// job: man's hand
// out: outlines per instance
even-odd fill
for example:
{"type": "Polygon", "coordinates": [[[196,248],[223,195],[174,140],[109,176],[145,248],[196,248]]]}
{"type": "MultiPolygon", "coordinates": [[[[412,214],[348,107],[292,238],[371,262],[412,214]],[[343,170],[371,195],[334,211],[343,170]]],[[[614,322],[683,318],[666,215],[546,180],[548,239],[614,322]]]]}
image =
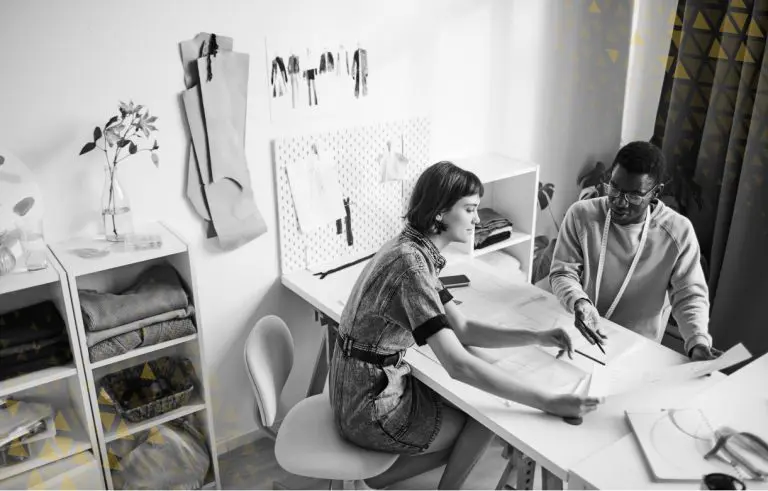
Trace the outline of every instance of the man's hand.
{"type": "Polygon", "coordinates": [[[702,344],[698,344],[691,350],[690,357],[692,361],[699,361],[712,360],[717,358],[723,354],[723,352],[712,347],[712,348],[702,344]]]}
{"type": "Polygon", "coordinates": [[[592,344],[596,343],[602,345],[606,337],[598,328],[598,323],[600,316],[596,308],[591,302],[583,298],[577,301],[574,305],[575,321],[575,326],[586,339],[592,344]]]}
{"type": "Polygon", "coordinates": [[[573,351],[571,338],[565,330],[561,328],[555,328],[553,329],[537,332],[537,342],[542,346],[553,346],[560,349],[557,356],[558,358],[567,352],[569,358],[573,359],[572,352],[573,351]]]}

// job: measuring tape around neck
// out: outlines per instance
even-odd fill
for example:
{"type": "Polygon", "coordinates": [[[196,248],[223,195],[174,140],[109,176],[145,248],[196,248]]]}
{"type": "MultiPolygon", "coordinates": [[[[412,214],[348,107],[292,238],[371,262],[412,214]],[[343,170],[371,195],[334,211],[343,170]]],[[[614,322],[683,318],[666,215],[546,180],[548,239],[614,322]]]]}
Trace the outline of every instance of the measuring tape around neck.
{"type": "MultiPolygon", "coordinates": [[[[606,319],[610,319],[624,292],[627,287],[637,265],[647,239],[648,230],[650,226],[650,218],[651,214],[649,205],[646,211],[646,215],[642,230],[639,244],[632,262],[625,278],[612,304],[604,316],[606,319]]],[[[608,236],[611,224],[612,214],[609,207],[607,214],[601,242],[601,247],[598,266],[595,293],[595,303],[596,308],[599,301],[599,296],[607,246],[608,236]]]]}

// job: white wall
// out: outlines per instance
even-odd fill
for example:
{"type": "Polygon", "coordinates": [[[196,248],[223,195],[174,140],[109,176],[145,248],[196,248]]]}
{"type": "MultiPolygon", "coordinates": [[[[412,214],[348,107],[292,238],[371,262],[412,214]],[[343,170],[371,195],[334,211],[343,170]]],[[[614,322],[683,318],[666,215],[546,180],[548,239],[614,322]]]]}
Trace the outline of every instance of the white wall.
{"type": "Polygon", "coordinates": [[[542,180],[558,184],[555,211],[560,216],[576,196],[575,177],[586,162],[615,153],[619,138],[626,59],[621,36],[608,43],[622,54],[615,64],[605,58],[605,39],[589,32],[617,24],[588,12],[589,2],[530,2],[523,0],[403,0],[262,1],[220,0],[115,2],[100,0],[4,0],[0,5],[0,67],[0,134],[6,144],[36,172],[46,199],[45,231],[49,242],[98,231],[102,170],[98,155],[76,156],[95,124],[102,124],[116,109],[117,100],[134,99],[159,116],[160,169],[141,156],[128,161],[122,175],[138,221],[159,219],[170,223],[188,239],[197,265],[206,351],[211,367],[217,439],[221,442],[246,434],[255,427],[252,393],[243,367],[241,349],[248,330],[260,316],[273,312],[287,319],[296,342],[296,366],[283,396],[288,407],[303,397],[319,342],[319,330],[308,307],[280,285],[270,140],[279,135],[317,131],[341,125],[427,114],[433,119],[432,159],[470,155],[493,149],[532,158],[542,165],[542,180]],[[246,152],[257,202],[268,223],[269,233],[233,252],[223,253],[203,237],[200,222],[183,196],[188,139],[178,95],[185,88],[177,43],[203,31],[233,36],[236,50],[251,55],[246,142],[246,152]],[[356,111],[271,123],[266,85],[265,39],[317,40],[357,37],[369,51],[371,95],[356,111]]]}
{"type": "Polygon", "coordinates": [[[628,71],[625,107],[622,130],[622,141],[648,140],[653,134],[663,80],[666,68],[674,19],[671,15],[676,11],[677,0],[635,0],[635,19],[631,47],[630,61],[628,71]]]}
{"type": "MultiPolygon", "coordinates": [[[[599,160],[610,162],[619,147],[633,3],[629,0],[605,2],[577,1],[532,2],[521,0],[496,3],[497,12],[494,25],[494,50],[498,53],[499,71],[494,76],[494,91],[501,109],[499,125],[493,136],[493,147],[505,153],[530,159],[540,164],[540,181],[555,183],[555,194],[551,209],[559,224],[568,208],[578,197],[577,177],[587,167],[599,160]]],[[[539,215],[537,226],[539,232],[552,236],[556,234],[552,219],[547,211],[539,215]]]]}

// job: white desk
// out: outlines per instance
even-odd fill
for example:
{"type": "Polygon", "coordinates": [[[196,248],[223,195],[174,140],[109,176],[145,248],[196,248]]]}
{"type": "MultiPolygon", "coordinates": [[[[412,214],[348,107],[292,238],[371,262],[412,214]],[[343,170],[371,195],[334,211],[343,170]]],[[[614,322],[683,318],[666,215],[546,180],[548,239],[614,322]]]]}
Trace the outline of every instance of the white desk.
{"type": "MultiPolygon", "coordinates": [[[[688,482],[669,481],[657,482],[653,478],[634,434],[629,434],[623,438],[586,459],[573,468],[568,488],[606,489],[699,489],[700,483],[692,481],[688,482]]],[[[698,401],[718,401],[725,405],[736,404],[746,396],[768,399],[768,384],[765,379],[768,374],[768,354],[766,354],[731,375],[703,392],[690,403],[694,407],[698,401]]],[[[768,482],[747,481],[747,489],[768,489],[768,482]]],[[[628,424],[624,423],[628,430],[628,424]]]]}
{"type": "MultiPolygon", "coordinates": [[[[567,482],[570,470],[574,465],[627,435],[629,430],[624,421],[624,408],[655,407],[661,404],[676,404],[692,397],[722,378],[721,374],[662,389],[640,391],[612,398],[595,412],[588,415],[581,426],[568,425],[558,418],[529,407],[502,401],[497,397],[452,379],[443,367],[412,347],[405,357],[416,377],[505,440],[541,465],[557,478],[567,482]]],[[[513,327],[521,312],[534,322],[527,327],[549,329],[557,320],[564,327],[572,324],[572,319],[559,304],[555,297],[529,284],[503,280],[492,269],[475,260],[446,266],[443,275],[465,273],[471,278],[471,287],[452,290],[454,297],[462,302],[460,308],[470,316],[495,321],[510,317],[516,321],[505,323],[513,327]],[[519,299],[539,296],[537,301],[521,305],[519,299]]],[[[321,280],[306,270],[283,276],[283,284],[333,320],[339,321],[345,300],[365,262],[333,274],[321,280]]],[[[685,357],[615,324],[607,323],[609,338],[607,349],[610,356],[612,346],[630,346],[634,349],[626,355],[627,362],[640,369],[676,365],[688,361],[685,357]]]]}

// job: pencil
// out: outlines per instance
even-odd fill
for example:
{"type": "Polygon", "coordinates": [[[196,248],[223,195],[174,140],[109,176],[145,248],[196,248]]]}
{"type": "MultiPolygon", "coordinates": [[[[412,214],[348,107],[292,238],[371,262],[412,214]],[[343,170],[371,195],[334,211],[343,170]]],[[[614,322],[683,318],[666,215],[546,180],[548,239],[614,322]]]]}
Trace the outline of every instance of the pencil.
{"type": "Polygon", "coordinates": [[[579,354],[603,366],[606,366],[606,363],[603,362],[581,351],[577,349],[573,350],[579,354]]]}

